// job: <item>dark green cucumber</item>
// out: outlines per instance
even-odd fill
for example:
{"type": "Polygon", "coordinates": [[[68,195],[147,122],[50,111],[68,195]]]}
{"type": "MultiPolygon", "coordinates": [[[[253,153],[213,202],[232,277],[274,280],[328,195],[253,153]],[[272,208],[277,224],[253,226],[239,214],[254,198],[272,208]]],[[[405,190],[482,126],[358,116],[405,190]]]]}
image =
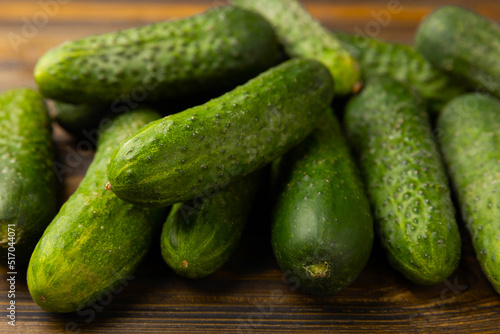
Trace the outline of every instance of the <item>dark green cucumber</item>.
{"type": "Polygon", "coordinates": [[[350,140],[360,156],[360,161],[377,222],[378,232],[391,264],[409,279],[418,284],[433,284],[441,282],[453,272],[459,263],[461,252],[461,242],[458,227],[456,223],[447,179],[442,161],[433,139],[430,123],[422,101],[405,86],[395,81],[379,79],[369,83],[363,91],[349,102],[345,117],[346,127],[350,140]]]}
{"type": "Polygon", "coordinates": [[[410,46],[384,41],[379,39],[362,36],[336,32],[333,35],[341,41],[346,49],[356,58],[360,65],[362,75],[364,80],[369,80],[375,77],[388,77],[408,85],[417,91],[421,97],[425,100],[432,111],[439,112],[449,100],[465,92],[467,90],[442,71],[436,68],[428,61],[416,50],[410,46]]]}
{"type": "Polygon", "coordinates": [[[84,103],[118,103],[123,94],[133,101],[152,101],[202,93],[208,90],[229,89],[251,78],[275,64],[280,56],[277,39],[271,27],[264,18],[254,13],[229,6],[215,8],[196,16],[88,37],[62,44],[48,51],[37,63],[34,73],[35,79],[43,95],[60,101],[77,104],[84,103]]]}
{"type": "Polygon", "coordinates": [[[200,278],[208,276],[220,268],[228,259],[239,241],[249,213],[255,193],[259,184],[260,172],[255,172],[230,184],[213,195],[195,199],[191,201],[174,205],[163,227],[161,238],[162,255],[168,265],[179,275],[190,278],[200,278]]]}
{"type": "Polygon", "coordinates": [[[7,265],[7,257],[12,267],[26,265],[33,250],[44,230],[56,213],[56,182],[52,163],[54,156],[51,134],[51,125],[47,109],[41,96],[33,90],[25,88],[19,88],[6,91],[0,94],[0,248],[2,265],[7,265]]]}
{"type": "Polygon", "coordinates": [[[107,172],[113,191],[125,201],[144,206],[159,207],[186,201],[236,180],[267,164],[303,140],[314,128],[318,118],[324,111],[332,99],[333,85],[329,71],[316,60],[296,58],[271,69],[232,91],[207,103],[170,116],[150,124],[122,143],[113,156],[107,172]]]}
{"type": "Polygon", "coordinates": [[[57,215],[45,231],[34,251],[28,267],[27,280],[30,293],[33,299],[40,307],[52,312],[70,312],[79,310],[106,296],[126,284],[127,275],[131,275],[142,260],[148,250],[153,234],[158,232],[161,221],[162,210],[152,210],[136,207],[117,198],[106,186],[107,181],[106,168],[112,153],[119,143],[132,133],[147,123],[160,117],[155,112],[143,110],[122,115],[114,120],[103,132],[99,140],[95,156],[84,178],[75,192],[62,207],[57,215]]]}
{"type": "Polygon", "coordinates": [[[419,27],[416,37],[416,47],[431,63],[466,83],[473,89],[484,89],[500,98],[500,25],[478,14],[461,7],[451,6],[445,6],[438,9],[426,17],[419,27]]]}
{"type": "Polygon", "coordinates": [[[55,101],[55,118],[58,124],[69,133],[77,138],[85,138],[85,133],[99,128],[99,124],[101,120],[106,114],[106,109],[110,109],[102,106],[97,106],[84,104],[76,105],[55,101]]]}
{"type": "Polygon", "coordinates": [[[447,105],[438,119],[437,127],[444,157],[450,176],[458,197],[463,218],[471,235],[476,254],[484,272],[496,291],[500,293],[500,193],[499,189],[500,181],[500,101],[484,95],[468,94],[456,98],[447,105]]]}
{"type": "Polygon", "coordinates": [[[283,185],[276,208],[272,229],[272,244],[277,261],[287,276],[297,278],[301,289],[314,294],[328,295],[343,289],[355,280],[369,259],[373,241],[373,221],[368,200],[357,168],[351,155],[339,125],[330,110],[321,121],[321,127],[317,130],[303,143],[286,154],[280,163],[280,181],[283,185]]]}
{"type": "Polygon", "coordinates": [[[232,0],[233,4],[259,13],[267,19],[275,29],[279,39],[284,46],[287,53],[293,57],[303,57],[315,59],[323,63],[330,70],[335,82],[335,93],[341,95],[346,95],[358,89],[360,77],[359,65],[356,61],[336,38],[308,13],[306,9],[296,0],[232,0]]]}

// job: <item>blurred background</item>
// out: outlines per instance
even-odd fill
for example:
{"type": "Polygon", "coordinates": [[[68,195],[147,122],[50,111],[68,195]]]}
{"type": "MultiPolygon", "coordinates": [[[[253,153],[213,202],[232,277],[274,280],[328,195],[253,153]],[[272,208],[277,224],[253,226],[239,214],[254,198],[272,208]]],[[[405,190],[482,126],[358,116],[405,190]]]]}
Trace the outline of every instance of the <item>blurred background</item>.
{"type": "MultiPolygon", "coordinates": [[[[32,71],[37,59],[47,50],[65,41],[93,34],[97,34],[178,17],[184,17],[203,11],[212,6],[227,4],[226,0],[155,0],[137,1],[115,0],[0,0],[0,90],[18,86],[34,86],[32,71]]],[[[496,0],[363,0],[301,0],[308,10],[329,29],[368,35],[408,44],[413,43],[413,36],[419,22],[424,16],[435,8],[445,4],[460,5],[474,10],[488,17],[500,22],[500,2],[496,0]]]]}

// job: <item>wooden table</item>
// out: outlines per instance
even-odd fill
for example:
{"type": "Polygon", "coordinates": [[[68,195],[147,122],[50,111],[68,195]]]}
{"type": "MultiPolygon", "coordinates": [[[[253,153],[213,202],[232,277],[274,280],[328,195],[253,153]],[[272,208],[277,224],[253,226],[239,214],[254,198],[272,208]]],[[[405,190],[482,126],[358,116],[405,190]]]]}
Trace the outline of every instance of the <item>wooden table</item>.
{"type": "MultiPolygon", "coordinates": [[[[16,306],[16,327],[7,326],[6,310],[7,300],[6,268],[0,269],[0,333],[44,333],[74,331],[86,333],[173,332],[230,332],[257,333],[298,331],[311,332],[414,332],[418,333],[449,332],[491,333],[500,332],[500,299],[482,274],[471,247],[469,235],[463,231],[463,259],[458,269],[443,283],[428,288],[411,284],[400,274],[389,267],[379,244],[375,244],[370,262],[357,280],[344,291],[332,297],[314,297],[301,292],[282,273],[274,260],[269,240],[269,205],[259,203],[265,209],[252,214],[240,246],[228,264],[209,278],[193,281],[177,277],[162,261],[157,241],[144,263],[122,292],[113,296],[109,305],[97,305],[93,311],[80,314],[54,314],[42,310],[32,301],[22,274],[17,276],[16,306]]],[[[35,30],[23,32],[24,22],[37,18],[44,23],[41,4],[49,1],[2,0],[0,4],[0,90],[18,86],[35,86],[31,72],[37,59],[48,49],[66,40],[196,13],[221,2],[214,0],[183,1],[179,0],[119,1],[66,1],[50,9],[47,21],[35,30]],[[14,34],[23,38],[17,45],[10,44],[14,34]]],[[[303,1],[309,10],[329,28],[354,32],[361,31],[404,43],[411,43],[419,20],[432,9],[443,4],[462,4],[500,22],[500,4],[495,0],[459,1],[399,0],[402,12],[383,17],[381,13],[387,13],[389,1],[347,0],[325,1],[303,1]],[[376,17],[390,18],[386,21],[377,21],[376,17]]],[[[83,161],[67,175],[61,185],[61,203],[75,190],[92,158],[93,151],[78,151],[83,161]]],[[[74,140],[55,125],[54,137],[58,145],[58,158],[61,163],[69,152],[76,150],[74,140]]]]}

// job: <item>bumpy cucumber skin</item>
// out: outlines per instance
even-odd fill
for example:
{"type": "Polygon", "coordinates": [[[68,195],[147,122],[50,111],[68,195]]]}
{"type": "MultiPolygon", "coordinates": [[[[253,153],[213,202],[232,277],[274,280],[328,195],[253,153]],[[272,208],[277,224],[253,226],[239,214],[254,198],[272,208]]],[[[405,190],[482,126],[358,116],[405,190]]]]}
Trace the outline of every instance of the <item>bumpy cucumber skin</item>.
{"type": "Polygon", "coordinates": [[[25,88],[19,88],[6,91],[0,94],[0,253],[0,257],[5,265],[9,246],[8,225],[13,224],[11,228],[15,229],[15,266],[24,266],[28,263],[30,255],[44,230],[56,213],[56,203],[57,197],[55,175],[52,166],[54,155],[51,133],[51,125],[47,109],[41,96],[33,90],[25,88]]]}
{"type": "Polygon", "coordinates": [[[438,119],[437,127],[442,150],[451,179],[458,197],[463,218],[471,235],[476,254],[484,272],[496,291],[500,293],[500,193],[499,189],[500,179],[500,101],[484,95],[468,94],[456,98],[447,105],[438,119]]]}
{"type": "Polygon", "coordinates": [[[56,312],[71,312],[76,311],[113,292],[116,288],[124,286],[127,278],[141,262],[148,249],[153,235],[160,228],[162,210],[152,210],[136,207],[117,198],[111,191],[106,189],[107,178],[106,167],[113,151],[122,140],[145,124],[158,118],[158,114],[145,110],[124,114],[114,120],[100,137],[95,157],[79,187],[62,207],[57,215],[45,231],[34,251],[28,267],[27,282],[31,296],[38,305],[46,310],[56,312]]]}
{"type": "Polygon", "coordinates": [[[106,108],[102,106],[97,106],[85,104],[74,105],[58,101],[55,101],[55,118],[58,124],[69,133],[78,138],[84,138],[84,131],[91,131],[98,128],[101,120],[106,114],[106,108]]]}
{"type": "Polygon", "coordinates": [[[379,39],[356,35],[336,32],[332,34],[341,41],[346,49],[356,58],[360,65],[364,81],[369,79],[379,77],[389,77],[395,80],[406,84],[416,90],[423,99],[427,102],[429,109],[433,112],[439,112],[449,100],[464,93],[466,89],[442,71],[436,68],[417,51],[413,47],[384,41],[379,39]]]}
{"type": "Polygon", "coordinates": [[[360,80],[360,71],[358,63],[349,53],[338,40],[315,20],[297,0],[232,0],[233,5],[239,6],[257,12],[269,20],[276,32],[287,53],[293,57],[303,57],[315,59],[323,63],[330,71],[335,83],[335,94],[342,95],[350,94],[355,88],[360,80]]]}
{"type": "Polygon", "coordinates": [[[138,205],[159,207],[186,201],[223,186],[267,164],[303,140],[313,129],[318,118],[326,109],[332,99],[333,85],[329,72],[322,64],[314,60],[295,58],[271,69],[232,91],[207,103],[167,117],[143,128],[123,143],[114,153],[108,168],[108,176],[113,190],[121,199],[138,205]]]}
{"type": "Polygon", "coordinates": [[[220,190],[213,195],[174,205],[163,227],[161,238],[162,255],[168,265],[179,275],[190,278],[200,278],[208,276],[220,268],[228,259],[239,241],[250,211],[253,199],[258,186],[261,173],[257,171],[241,179],[231,183],[226,187],[220,190]]]}
{"type": "Polygon", "coordinates": [[[376,220],[378,232],[391,264],[413,282],[426,285],[439,283],[448,277],[458,265],[461,253],[461,242],[444,167],[432,136],[431,129],[426,111],[421,101],[406,86],[391,80],[376,80],[368,84],[361,94],[351,100],[348,104],[345,119],[348,136],[359,155],[376,220]]]}
{"type": "Polygon", "coordinates": [[[201,14],[184,19],[162,22],[142,27],[128,29],[80,39],[62,44],[48,51],[38,62],[34,71],[35,80],[42,94],[50,98],[69,103],[103,103],[115,101],[123,94],[137,96],[142,101],[153,101],[202,93],[212,89],[231,88],[251,78],[275,64],[280,55],[277,39],[271,27],[265,19],[255,13],[227,6],[215,8],[201,14]]]}
{"type": "Polygon", "coordinates": [[[427,16],[421,24],[416,35],[416,48],[433,64],[439,68],[450,73],[460,79],[469,84],[472,89],[485,89],[495,96],[500,97],[500,39],[500,25],[464,8],[453,6],[443,6],[427,16]]]}
{"type": "Polygon", "coordinates": [[[288,277],[298,278],[301,289],[314,294],[329,295],[341,290],[353,282],[363,269],[369,259],[374,236],[373,223],[369,202],[358,170],[337,121],[330,110],[322,120],[321,125],[306,141],[286,154],[280,164],[280,181],[283,185],[276,208],[272,229],[272,244],[276,258],[282,270],[286,272],[288,277]]]}

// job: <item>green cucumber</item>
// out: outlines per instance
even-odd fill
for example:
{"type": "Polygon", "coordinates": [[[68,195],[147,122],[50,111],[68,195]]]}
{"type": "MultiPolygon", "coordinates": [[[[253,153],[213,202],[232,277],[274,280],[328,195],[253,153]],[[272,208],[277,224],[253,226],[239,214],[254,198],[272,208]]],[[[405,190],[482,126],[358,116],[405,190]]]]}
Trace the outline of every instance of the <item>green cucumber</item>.
{"type": "Polygon", "coordinates": [[[379,79],[368,83],[362,93],[349,102],[345,117],[347,133],[358,154],[376,219],[378,232],[390,263],[414,283],[427,285],[439,283],[448,277],[458,265],[461,253],[461,242],[444,167],[432,136],[432,132],[427,113],[421,100],[404,85],[389,79],[379,79]]]}
{"type": "Polygon", "coordinates": [[[293,57],[304,57],[318,60],[328,67],[335,82],[335,94],[346,95],[358,89],[360,78],[359,66],[356,61],[336,38],[308,13],[306,9],[296,0],[232,0],[232,4],[257,12],[270,21],[287,53],[293,57]]]}
{"type": "Polygon", "coordinates": [[[151,123],[123,142],[113,155],[108,170],[108,177],[113,190],[118,197],[133,204],[154,207],[159,207],[186,201],[198,196],[204,192],[210,192],[246,175],[270,162],[303,140],[314,128],[318,118],[324,111],[332,99],[333,87],[332,79],[326,67],[314,60],[295,58],[271,69],[232,91],[205,104],[151,123]]]}
{"type": "Polygon", "coordinates": [[[271,27],[264,18],[254,13],[228,6],[215,8],[201,14],[183,19],[175,20],[88,37],[62,44],[50,50],[39,59],[34,71],[35,80],[44,96],[65,102],[76,104],[92,102],[96,104],[107,103],[118,104],[123,96],[136,101],[154,101],[182,96],[193,95],[213,90],[229,89],[253,77],[275,64],[279,60],[280,54],[277,39],[271,27]]]}
{"type": "Polygon", "coordinates": [[[500,98],[500,25],[478,14],[463,8],[454,6],[443,6],[427,16],[421,24],[416,35],[416,47],[431,63],[466,83],[473,89],[485,90],[500,98]]]}
{"type": "Polygon", "coordinates": [[[229,258],[232,252],[239,242],[243,229],[247,220],[255,193],[259,184],[261,174],[257,171],[241,179],[231,183],[210,197],[197,198],[191,201],[174,205],[163,227],[161,238],[161,248],[163,257],[168,265],[179,275],[190,278],[200,278],[208,276],[220,268],[229,258]]]}
{"type": "Polygon", "coordinates": [[[58,101],[55,101],[55,119],[60,126],[69,133],[77,138],[85,138],[85,133],[99,128],[99,124],[101,120],[106,114],[106,107],[83,104],[77,105],[70,104],[58,101]]]}
{"type": "Polygon", "coordinates": [[[34,251],[28,267],[27,278],[28,287],[33,300],[43,309],[54,312],[71,312],[79,310],[110,294],[122,285],[127,276],[132,274],[147,252],[152,238],[160,226],[162,210],[150,210],[134,206],[119,199],[107,188],[106,167],[113,151],[122,140],[147,123],[158,118],[158,114],[145,110],[125,114],[115,119],[103,132],[99,140],[95,156],[84,178],[75,192],[62,207],[57,215],[47,228],[34,251]]]}
{"type": "Polygon", "coordinates": [[[370,207],[359,172],[337,121],[330,110],[322,120],[321,125],[306,141],[286,154],[280,162],[278,181],[282,189],[276,207],[272,230],[272,245],[277,260],[281,268],[292,277],[296,277],[300,283],[300,288],[310,293],[326,295],[340,291],[354,281],[363,269],[369,259],[374,236],[373,223],[370,207]]]}
{"type": "Polygon", "coordinates": [[[57,194],[55,176],[52,164],[54,156],[50,120],[46,106],[41,96],[33,90],[25,88],[7,90],[0,94],[0,246],[2,265],[8,264],[14,267],[26,265],[33,250],[44,230],[56,213],[57,194]]]}
{"type": "Polygon", "coordinates": [[[439,112],[449,100],[465,92],[467,90],[442,71],[436,68],[428,61],[416,50],[410,46],[385,41],[375,38],[371,38],[359,35],[355,35],[336,32],[333,35],[341,41],[346,49],[356,58],[360,65],[364,80],[369,80],[375,77],[389,77],[397,81],[405,84],[416,90],[419,94],[428,104],[431,110],[435,112],[439,112]]]}
{"type": "Polygon", "coordinates": [[[437,127],[442,150],[448,170],[459,200],[462,216],[471,235],[476,254],[484,273],[498,293],[500,293],[500,149],[500,100],[484,95],[468,94],[456,98],[447,105],[438,119],[437,127]]]}

